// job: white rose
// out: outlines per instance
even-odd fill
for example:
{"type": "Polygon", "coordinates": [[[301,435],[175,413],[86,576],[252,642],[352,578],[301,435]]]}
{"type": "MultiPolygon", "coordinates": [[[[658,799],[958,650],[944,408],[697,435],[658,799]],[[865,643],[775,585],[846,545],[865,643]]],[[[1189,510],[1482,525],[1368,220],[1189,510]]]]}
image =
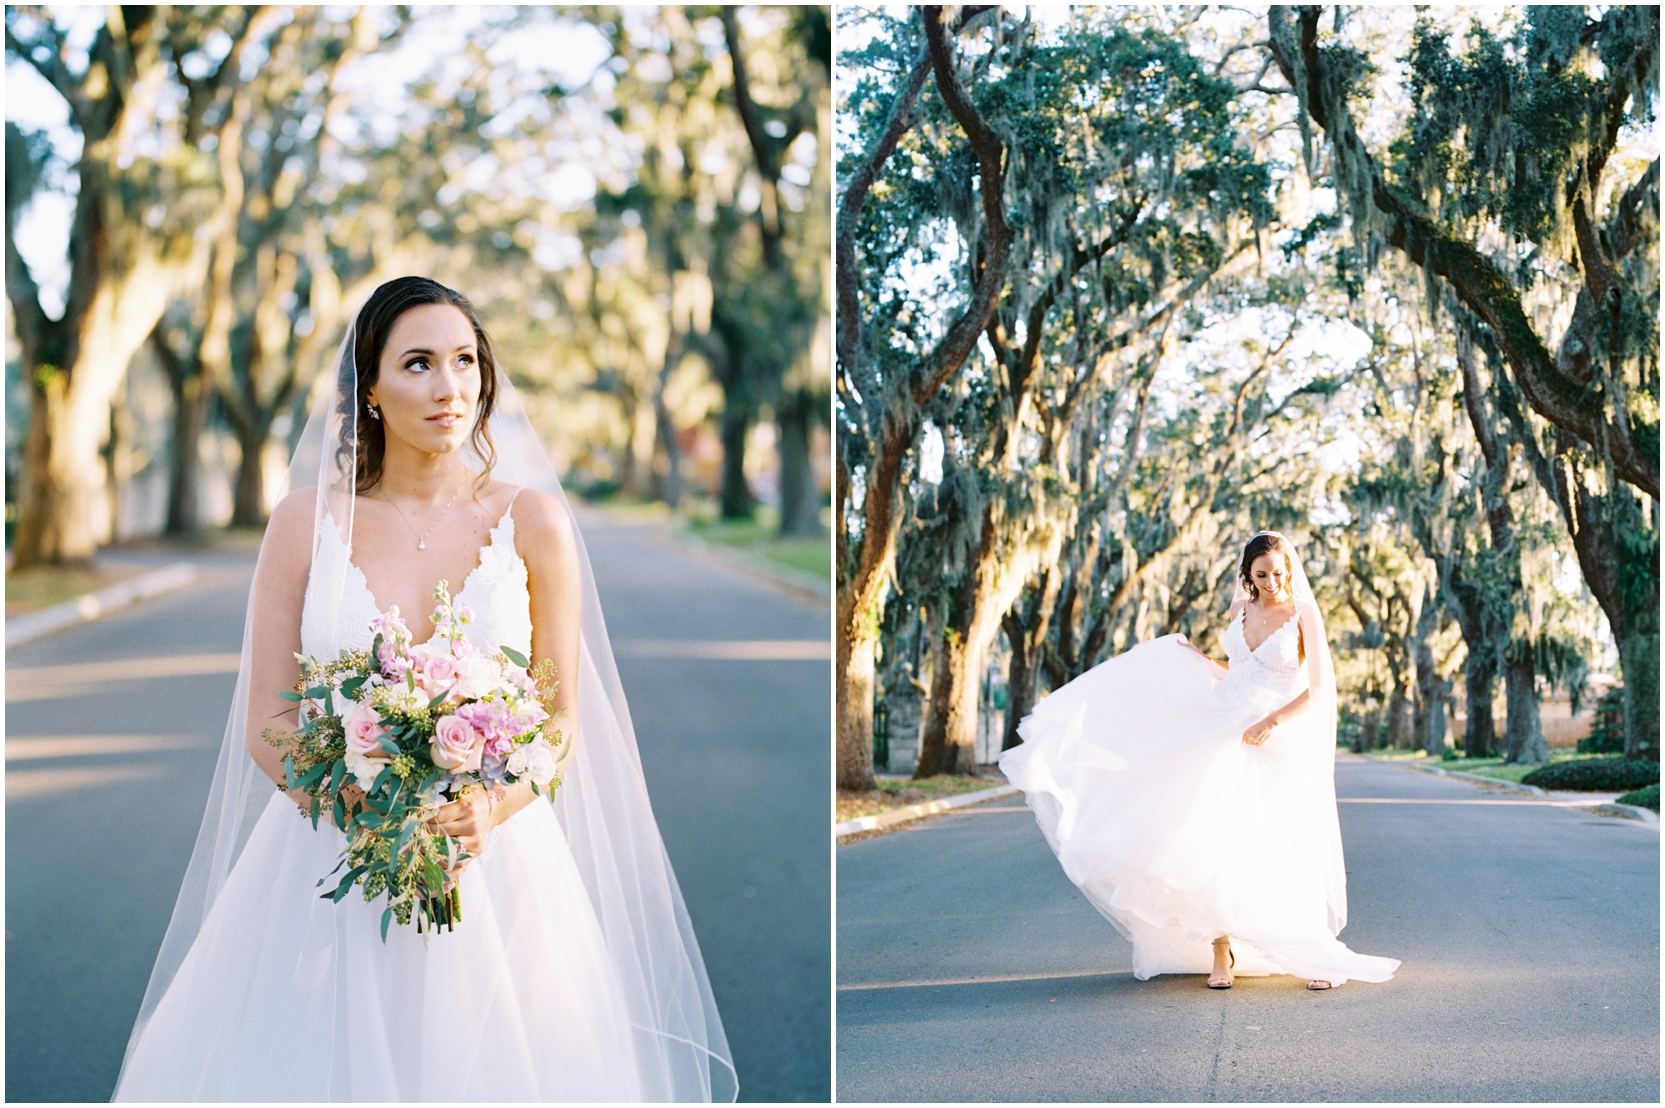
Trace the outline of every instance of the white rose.
{"type": "Polygon", "coordinates": [[[525,747],[528,753],[529,773],[533,781],[541,788],[549,785],[556,775],[557,765],[555,755],[545,743],[538,741],[525,747]]]}
{"type": "Polygon", "coordinates": [[[345,754],[346,766],[360,788],[368,793],[373,786],[376,778],[387,763],[384,759],[375,759],[350,751],[345,754]]]}
{"type": "Polygon", "coordinates": [[[483,656],[470,656],[457,659],[457,680],[453,690],[464,699],[478,699],[492,691],[502,680],[501,667],[494,661],[483,656]]]}
{"type": "Polygon", "coordinates": [[[528,751],[529,747],[525,745],[517,745],[511,751],[506,760],[506,767],[507,772],[518,777],[527,771],[529,763],[528,751]]]}

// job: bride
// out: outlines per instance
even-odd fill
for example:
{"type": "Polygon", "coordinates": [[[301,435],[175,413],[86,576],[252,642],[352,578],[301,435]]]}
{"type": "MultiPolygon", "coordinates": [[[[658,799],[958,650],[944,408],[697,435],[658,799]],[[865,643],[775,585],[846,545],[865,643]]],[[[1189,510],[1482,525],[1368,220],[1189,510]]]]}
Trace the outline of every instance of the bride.
{"type": "Polygon", "coordinates": [[[1322,618],[1293,544],[1276,532],[1258,532],[1244,548],[1224,639],[1228,670],[1176,634],[1149,641],[1107,661],[1052,693],[1019,725],[1023,743],[1001,754],[1000,768],[1022,791],[1067,875],[1133,945],[1133,972],[1141,981],[1162,973],[1209,973],[1209,988],[1230,988],[1233,975],[1295,974],[1312,989],[1326,989],[1354,979],[1379,983],[1391,978],[1399,961],[1354,953],[1336,938],[1346,923],[1345,873],[1334,792],[1336,683],[1322,618]]]}
{"type": "Polygon", "coordinates": [[[359,312],[337,358],[333,389],[323,389],[290,466],[290,492],[274,510],[254,575],[238,685],[202,829],[131,1038],[115,1100],[614,1101],[734,1099],[734,1071],[697,945],[655,823],[583,543],[553,471],[469,302],[428,278],[406,277],[380,285],[359,312]],[[262,732],[295,726],[295,709],[279,696],[298,681],[297,652],[324,660],[371,643],[371,621],[398,608],[418,643],[432,635],[433,590],[443,580],[474,615],[464,634],[487,653],[504,646],[556,664],[559,684],[547,730],[567,736],[552,804],[524,783],[466,796],[439,809],[434,821],[470,856],[454,869],[465,914],[454,930],[423,936],[409,925],[381,931],[382,906],[353,893],[333,904],[316,887],[340,857],[345,837],[325,816],[314,830],[303,793],[285,793],[281,757],[262,732]]]}

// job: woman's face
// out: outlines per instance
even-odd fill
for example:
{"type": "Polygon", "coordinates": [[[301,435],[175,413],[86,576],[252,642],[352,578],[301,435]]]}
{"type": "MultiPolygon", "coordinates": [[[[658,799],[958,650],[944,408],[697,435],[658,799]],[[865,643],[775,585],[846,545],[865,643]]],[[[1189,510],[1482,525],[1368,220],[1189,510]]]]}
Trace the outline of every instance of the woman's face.
{"type": "Polygon", "coordinates": [[[1257,557],[1251,565],[1251,579],[1263,598],[1270,600],[1278,600],[1285,599],[1290,585],[1290,573],[1287,560],[1278,552],[1268,552],[1257,557]]]}
{"type": "Polygon", "coordinates": [[[367,401],[378,410],[390,444],[396,439],[425,454],[443,454],[457,450],[469,439],[482,386],[476,339],[472,325],[462,311],[448,304],[430,304],[409,309],[395,321],[381,355],[377,382],[367,393],[367,401]]]}

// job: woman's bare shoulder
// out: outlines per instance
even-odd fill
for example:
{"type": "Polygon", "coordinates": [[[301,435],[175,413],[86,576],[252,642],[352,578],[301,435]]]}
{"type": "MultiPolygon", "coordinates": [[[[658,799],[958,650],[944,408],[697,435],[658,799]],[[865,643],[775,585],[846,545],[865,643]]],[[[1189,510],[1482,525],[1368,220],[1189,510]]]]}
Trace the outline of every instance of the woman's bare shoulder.
{"type": "Polygon", "coordinates": [[[309,560],[317,509],[316,489],[305,487],[290,492],[273,508],[262,543],[262,549],[286,560],[296,556],[309,560]]]}
{"type": "Polygon", "coordinates": [[[1237,597],[1231,603],[1228,610],[1228,622],[1235,619],[1247,604],[1248,600],[1242,597],[1237,597]]]}
{"type": "Polygon", "coordinates": [[[511,515],[514,521],[517,539],[525,538],[532,549],[549,550],[564,556],[575,548],[571,518],[563,503],[555,495],[533,488],[527,487],[519,490],[513,500],[511,515]]]}

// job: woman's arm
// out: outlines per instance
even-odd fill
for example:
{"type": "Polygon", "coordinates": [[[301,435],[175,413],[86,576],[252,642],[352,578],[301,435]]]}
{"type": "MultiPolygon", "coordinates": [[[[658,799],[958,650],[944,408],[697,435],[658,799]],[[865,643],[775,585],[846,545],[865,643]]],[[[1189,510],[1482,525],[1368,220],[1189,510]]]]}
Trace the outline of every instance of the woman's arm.
{"type": "Polygon", "coordinates": [[[1229,667],[1210,656],[1197,647],[1187,639],[1182,640],[1184,646],[1193,651],[1205,660],[1218,667],[1229,672],[1229,667]]]}
{"type": "MultiPolygon", "coordinates": [[[[1207,654],[1186,639],[1184,645],[1196,652],[1202,657],[1220,668],[1229,672],[1229,665],[1220,662],[1207,654]]],[[[1233,601],[1228,610],[1228,625],[1237,618],[1239,612],[1246,601],[1239,599],[1233,601]]]]}
{"type": "MultiPolygon", "coordinates": [[[[554,496],[532,489],[523,489],[513,504],[517,552],[527,565],[532,627],[531,660],[534,665],[546,658],[555,662],[557,686],[550,708],[552,718],[545,726],[546,739],[557,748],[559,773],[567,769],[576,751],[579,724],[578,689],[582,580],[570,516],[554,496]]],[[[459,840],[471,855],[477,855],[490,828],[502,825],[535,799],[529,779],[523,779],[514,785],[471,794],[440,809],[435,818],[439,828],[459,840]]]]}
{"type": "MultiPolygon", "coordinates": [[[[301,649],[300,624],[310,563],[316,496],[313,488],[303,488],[290,493],[274,510],[263,539],[255,573],[249,627],[250,670],[245,735],[248,750],[256,765],[279,787],[285,780],[281,752],[262,737],[265,730],[289,731],[298,725],[297,708],[278,694],[292,690],[301,674],[295,656],[301,649]]],[[[302,810],[310,810],[311,800],[302,792],[289,793],[302,810]]]]}

